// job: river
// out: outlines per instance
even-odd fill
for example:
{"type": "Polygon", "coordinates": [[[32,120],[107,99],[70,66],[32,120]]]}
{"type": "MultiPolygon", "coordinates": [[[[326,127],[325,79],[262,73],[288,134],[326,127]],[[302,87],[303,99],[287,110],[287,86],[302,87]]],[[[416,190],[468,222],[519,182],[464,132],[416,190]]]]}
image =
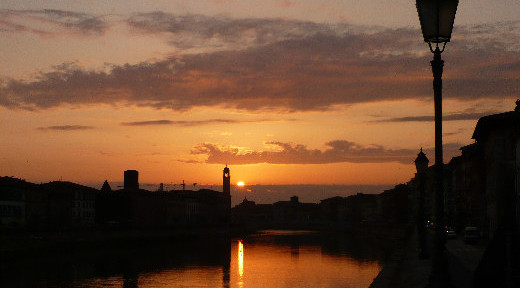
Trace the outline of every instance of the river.
{"type": "Polygon", "coordinates": [[[95,251],[46,255],[35,255],[30,259],[11,259],[8,265],[4,263],[0,268],[0,287],[14,287],[69,288],[84,287],[88,288],[109,287],[139,288],[180,287],[230,287],[235,288],[254,287],[368,287],[381,269],[383,259],[387,256],[388,250],[381,246],[381,241],[347,234],[329,234],[307,231],[266,230],[239,238],[194,239],[189,241],[132,245],[95,251]]]}

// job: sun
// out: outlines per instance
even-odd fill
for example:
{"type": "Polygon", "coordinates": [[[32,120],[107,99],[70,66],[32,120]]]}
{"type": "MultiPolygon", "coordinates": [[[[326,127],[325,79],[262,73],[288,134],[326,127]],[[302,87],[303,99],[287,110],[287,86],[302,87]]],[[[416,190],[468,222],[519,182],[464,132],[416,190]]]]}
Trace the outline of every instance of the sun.
{"type": "Polygon", "coordinates": [[[237,181],[237,186],[238,186],[242,187],[246,184],[242,181],[238,182],[237,181]]]}

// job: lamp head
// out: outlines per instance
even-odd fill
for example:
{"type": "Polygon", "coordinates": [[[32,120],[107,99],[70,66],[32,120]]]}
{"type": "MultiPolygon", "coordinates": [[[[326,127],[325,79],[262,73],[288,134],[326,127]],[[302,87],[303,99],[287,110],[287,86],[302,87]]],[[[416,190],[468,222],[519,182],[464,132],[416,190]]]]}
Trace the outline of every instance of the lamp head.
{"type": "Polygon", "coordinates": [[[430,43],[446,43],[450,41],[452,31],[456,12],[459,0],[416,0],[416,6],[418,13],[422,32],[425,42],[430,43]]]}

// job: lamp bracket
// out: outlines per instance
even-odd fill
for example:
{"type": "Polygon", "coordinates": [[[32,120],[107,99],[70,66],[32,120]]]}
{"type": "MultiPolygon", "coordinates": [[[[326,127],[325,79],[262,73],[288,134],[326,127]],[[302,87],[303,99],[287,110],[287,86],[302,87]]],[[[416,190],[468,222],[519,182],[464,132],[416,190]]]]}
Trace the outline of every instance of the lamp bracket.
{"type": "MultiPolygon", "coordinates": [[[[432,48],[432,44],[429,40],[429,42],[427,42],[429,46],[430,51],[433,53],[435,53],[435,50],[439,48],[439,43],[435,43],[436,45],[436,49],[434,49],[432,48]]],[[[446,47],[447,42],[443,42],[443,45],[441,50],[440,48],[440,53],[442,53],[445,49],[445,45],[446,47]]]]}

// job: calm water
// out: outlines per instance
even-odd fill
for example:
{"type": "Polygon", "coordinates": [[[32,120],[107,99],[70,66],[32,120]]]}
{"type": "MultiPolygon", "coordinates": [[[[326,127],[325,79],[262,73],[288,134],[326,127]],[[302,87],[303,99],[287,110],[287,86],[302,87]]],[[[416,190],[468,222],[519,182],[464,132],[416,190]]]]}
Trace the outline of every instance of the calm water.
{"type": "Polygon", "coordinates": [[[135,288],[175,287],[327,287],[368,287],[381,268],[381,259],[385,258],[385,253],[378,243],[369,240],[345,235],[323,234],[301,231],[276,231],[272,230],[250,235],[242,239],[193,239],[193,241],[144,245],[138,247],[127,247],[74,255],[49,255],[29,260],[17,261],[14,265],[1,265],[0,278],[0,287],[112,287],[135,288]]]}

